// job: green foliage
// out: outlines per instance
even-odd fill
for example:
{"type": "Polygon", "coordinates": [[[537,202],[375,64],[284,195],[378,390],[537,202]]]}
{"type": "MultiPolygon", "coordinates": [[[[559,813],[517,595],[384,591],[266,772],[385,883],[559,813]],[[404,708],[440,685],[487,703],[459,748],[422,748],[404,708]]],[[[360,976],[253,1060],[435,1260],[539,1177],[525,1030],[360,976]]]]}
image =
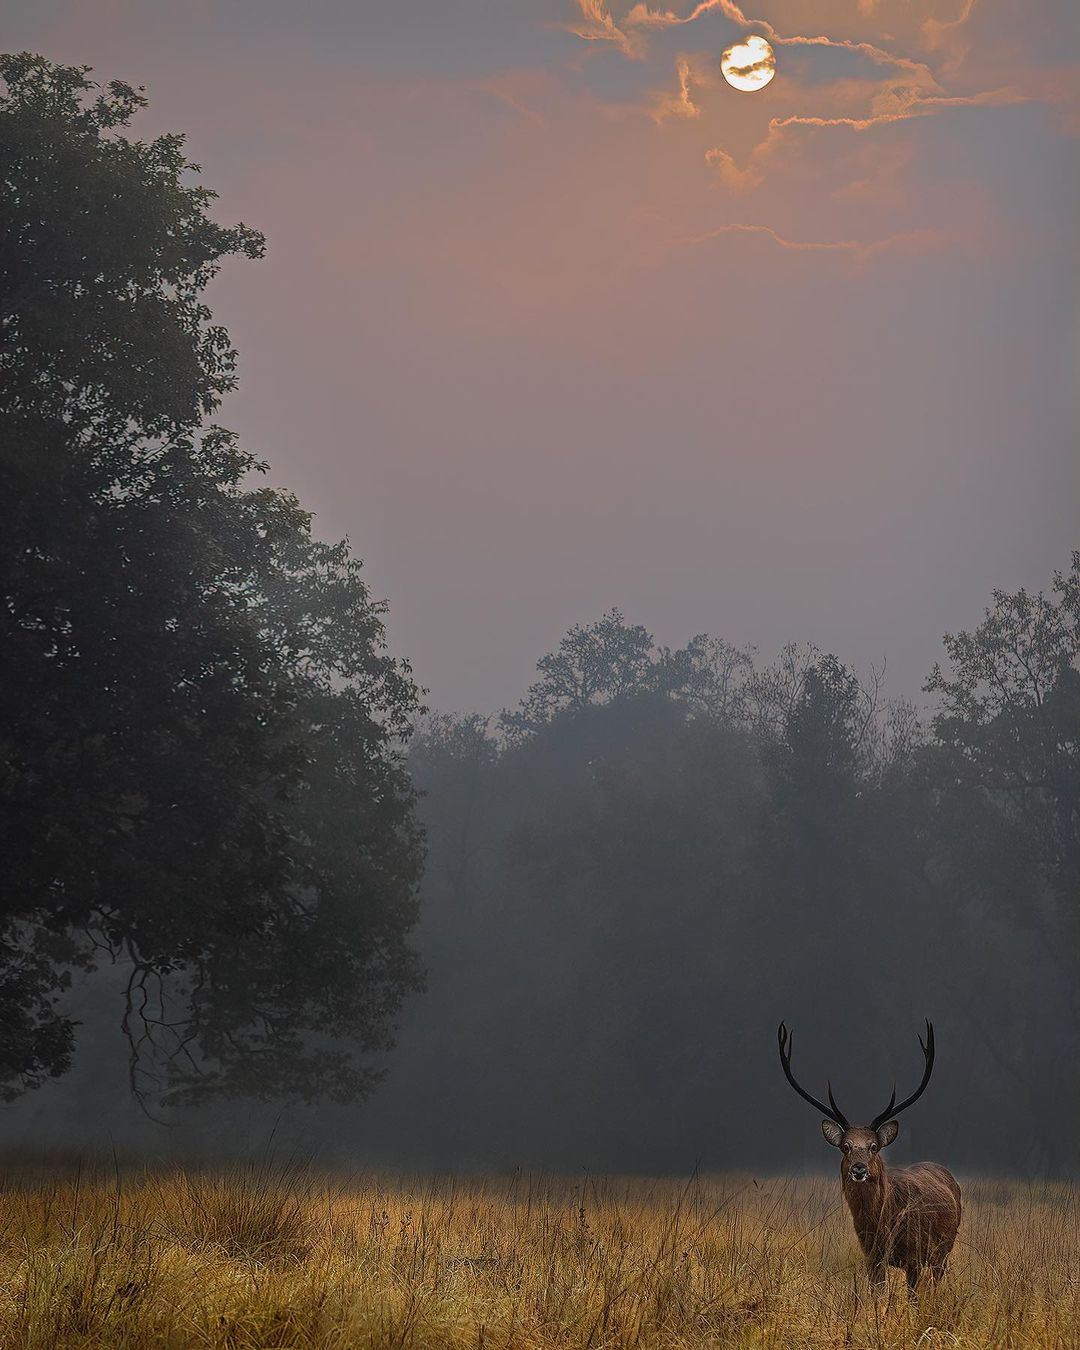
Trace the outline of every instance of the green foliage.
{"type": "Polygon", "coordinates": [[[86,73],[22,55],[0,59],[7,92],[0,102],[0,446],[0,620],[5,659],[0,678],[0,842],[6,862],[0,990],[6,1030],[0,1072],[12,1094],[66,1068],[75,1030],[55,1003],[71,966],[120,959],[130,971],[125,1012],[134,1090],[197,1097],[222,1091],[345,1099],[367,1091],[377,1077],[365,1053],[386,1047],[401,995],[421,982],[406,936],[415,919],[420,850],[410,785],[395,746],[407,735],[419,704],[408,669],[385,654],[381,604],[372,601],[348,545],[316,541],[309,516],[290,495],[247,486],[258,466],[228,431],[200,424],[233,382],[235,353],[200,297],[224,257],[261,254],[262,238],[248,228],[222,229],[205,214],[213,194],[195,185],[178,136],[142,143],[120,135],[143,98],[119,83],[97,94],[86,73]]]}

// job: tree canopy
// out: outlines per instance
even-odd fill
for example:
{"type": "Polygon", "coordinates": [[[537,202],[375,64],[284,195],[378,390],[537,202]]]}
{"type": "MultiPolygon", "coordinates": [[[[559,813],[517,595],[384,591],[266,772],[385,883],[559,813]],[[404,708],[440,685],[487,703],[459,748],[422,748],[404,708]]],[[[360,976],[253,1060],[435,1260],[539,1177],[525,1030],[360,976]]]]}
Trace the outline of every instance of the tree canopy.
{"type": "Polygon", "coordinates": [[[813,646],[788,646],[772,661],[701,634],[671,652],[616,610],[573,628],[537,666],[537,681],[501,723],[443,715],[423,722],[410,755],[430,844],[422,938],[432,989],[403,1035],[393,1082],[373,1109],[392,1157],[450,1166],[463,1159],[638,1169],[767,1165],[793,1147],[818,1155],[775,1064],[775,1024],[782,1015],[797,1024],[816,1081],[831,1080],[846,1111],[878,1110],[911,1054],[922,1016],[935,1019],[940,1045],[936,1082],[904,1137],[930,1129],[962,1166],[1062,1172],[1075,1165],[1077,1141],[1059,1127],[1080,1109],[1072,1063],[1080,1041],[1077,995],[1076,737],[1080,724],[1080,640],[1075,621],[1080,559],[1043,595],[1001,593],[973,631],[946,637],[941,665],[927,682],[936,704],[925,721],[911,702],[887,698],[881,669],[863,675],[813,646]]]}
{"type": "Polygon", "coordinates": [[[124,132],[145,99],[127,84],[93,85],[88,72],[24,55],[0,58],[0,576],[3,664],[0,668],[0,837],[6,868],[0,923],[0,1078],[11,1095],[67,1068],[76,1030],[59,997],[73,969],[118,961],[128,974],[123,1014],[135,1091],[193,1098],[224,1092],[347,1099],[365,1093],[377,1076],[370,1053],[388,1045],[401,996],[422,983],[407,933],[415,922],[422,849],[400,749],[420,704],[408,667],[386,653],[382,604],[372,599],[347,543],[321,543],[296,498],[252,481],[262,467],[229,431],[205,422],[235,381],[235,352],[202,297],[223,259],[262,254],[262,236],[244,225],[224,229],[207,214],[215,194],[200,185],[178,135],[140,142],[124,132]]]}

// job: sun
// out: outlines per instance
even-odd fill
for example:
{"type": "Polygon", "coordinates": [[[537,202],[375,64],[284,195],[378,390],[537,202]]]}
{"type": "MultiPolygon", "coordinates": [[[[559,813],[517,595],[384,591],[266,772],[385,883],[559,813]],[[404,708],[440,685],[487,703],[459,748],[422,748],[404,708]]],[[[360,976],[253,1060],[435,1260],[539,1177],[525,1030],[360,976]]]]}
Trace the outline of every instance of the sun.
{"type": "Polygon", "coordinates": [[[741,91],[754,91],[762,88],[772,80],[776,71],[776,59],[773,49],[767,40],[757,35],[750,35],[744,42],[733,45],[724,51],[721,57],[720,66],[725,79],[734,88],[741,91]]]}

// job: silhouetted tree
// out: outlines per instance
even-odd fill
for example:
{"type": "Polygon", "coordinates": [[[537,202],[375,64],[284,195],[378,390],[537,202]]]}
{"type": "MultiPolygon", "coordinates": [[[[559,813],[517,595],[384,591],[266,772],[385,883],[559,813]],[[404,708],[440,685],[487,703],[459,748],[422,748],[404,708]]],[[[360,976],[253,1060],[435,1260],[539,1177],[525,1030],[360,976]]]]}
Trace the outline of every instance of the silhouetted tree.
{"type": "Polygon", "coordinates": [[[940,695],[941,706],[933,721],[939,779],[950,787],[988,795],[1029,834],[1049,879],[1060,892],[1070,892],[1069,910],[1076,913],[1074,884],[1080,862],[1080,553],[1074,553],[1068,573],[1055,572],[1052,595],[994,591],[994,603],[973,633],[945,634],[947,668],[936,664],[925,690],[940,695]]]}
{"type": "Polygon", "coordinates": [[[561,639],[557,650],[541,658],[536,665],[541,676],[528,690],[517,711],[502,714],[501,727],[511,738],[537,731],[562,713],[578,713],[596,704],[621,700],[652,686],[655,662],[652,636],[641,625],[628,625],[619,609],[613,609],[596,622],[572,627],[561,639]]]}
{"type": "Polygon", "coordinates": [[[6,870],[0,924],[0,1073],[9,1095],[66,1069],[75,1028],[56,1000],[72,967],[119,959],[129,972],[124,1012],[134,1089],[196,1098],[219,1092],[347,1098],[366,1092],[378,1076],[368,1054],[387,1046],[402,993],[419,985],[418,963],[405,938],[416,917],[420,854],[412,794],[396,745],[409,733],[418,698],[408,670],[385,654],[381,616],[346,545],[315,541],[309,517],[289,495],[246,485],[257,464],[225,430],[200,425],[233,383],[235,354],[201,297],[223,257],[261,254],[262,238],[246,227],[220,228],[205,214],[213,193],[194,185],[179,136],[139,142],[120,134],[145,100],[120,82],[99,91],[86,72],[27,55],[0,58],[0,332],[0,710],[0,841],[6,870]]]}
{"type": "Polygon", "coordinates": [[[923,765],[934,791],[934,813],[928,829],[934,877],[958,928],[957,945],[979,954],[978,962],[956,961],[948,975],[983,1064],[983,1079],[996,1094],[997,1126],[1019,1116],[1037,1166],[1059,1169],[1071,1146],[1045,1121],[1075,1118],[1080,1111],[1080,1084],[1070,1066],[1080,1052],[1080,843],[1080,554],[1074,554],[1068,573],[1055,572],[1052,595],[998,591],[976,630],[945,635],[946,664],[935,666],[926,688],[941,698],[923,765]]]}
{"type": "Polygon", "coordinates": [[[656,685],[659,689],[675,695],[696,716],[729,726],[741,725],[746,721],[748,693],[754,670],[754,654],[751,648],[738,648],[725,641],[702,633],[690,639],[686,647],[674,650],[665,647],[660,651],[657,663],[656,685]]]}

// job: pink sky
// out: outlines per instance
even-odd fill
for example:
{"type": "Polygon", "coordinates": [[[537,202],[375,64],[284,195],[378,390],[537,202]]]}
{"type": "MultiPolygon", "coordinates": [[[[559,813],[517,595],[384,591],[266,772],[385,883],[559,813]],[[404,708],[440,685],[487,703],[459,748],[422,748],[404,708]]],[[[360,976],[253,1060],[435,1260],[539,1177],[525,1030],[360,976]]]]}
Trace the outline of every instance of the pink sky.
{"type": "Polygon", "coordinates": [[[148,86],[142,133],[183,130],[227,221],[241,218],[267,232],[267,260],[229,265],[211,300],[242,351],[242,387],[221,415],[316,514],[321,534],[349,534],[391,610],[390,636],[439,706],[491,710],[515,700],[563,629],[615,605],[670,643],[704,630],[772,654],[787,640],[812,641],[862,665],[887,657],[893,691],[916,694],[945,630],[974,624],[993,587],[1044,586],[1076,540],[1075,413],[1076,24],[1067,0],[788,0],[741,11],[731,0],[639,4],[562,0],[428,0],[421,4],[226,0],[167,6],[147,0],[46,0],[34,9],[1,0],[7,43],[148,86]],[[736,94],[718,75],[719,52],[749,30],[773,36],[779,73],[763,92],[736,94]]]}

